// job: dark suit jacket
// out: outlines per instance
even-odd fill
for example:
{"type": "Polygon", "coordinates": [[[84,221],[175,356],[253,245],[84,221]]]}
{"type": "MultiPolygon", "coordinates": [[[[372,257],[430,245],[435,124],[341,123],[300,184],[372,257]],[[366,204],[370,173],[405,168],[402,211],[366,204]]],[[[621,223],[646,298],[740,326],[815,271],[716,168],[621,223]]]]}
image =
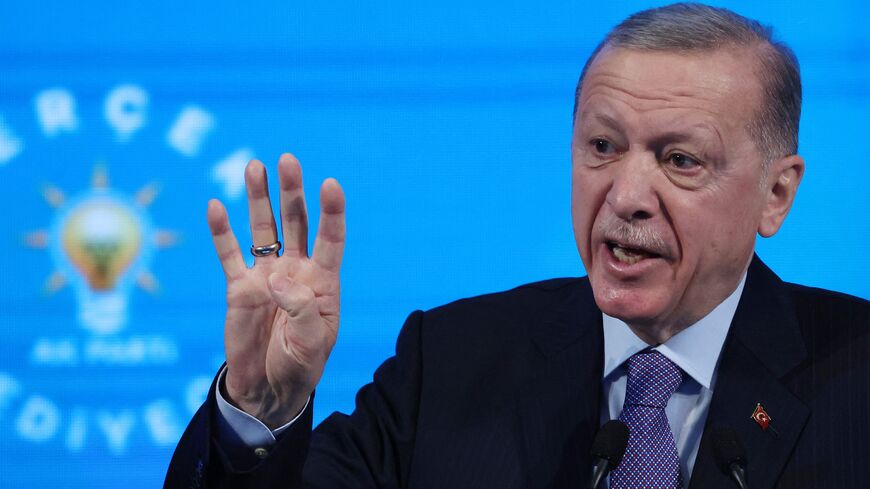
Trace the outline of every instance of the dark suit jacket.
{"type": "MultiPolygon", "coordinates": [[[[559,279],[527,285],[507,292],[463,300],[429,311],[411,313],[398,339],[396,354],[377,370],[372,383],[360,389],[352,415],[332,414],[312,434],[310,405],[303,417],[284,434],[267,458],[252,468],[237,467],[212,441],[216,403],[211,395],[188,426],[170,464],[166,487],[483,488],[585,488],[594,462],[587,453],[600,423],[602,361],[602,319],[586,279],[559,279]]],[[[756,257],[751,264],[742,296],[722,352],[717,382],[689,488],[706,489],[737,487],[715,464],[709,432],[720,426],[735,429],[746,448],[748,481],[751,488],[869,488],[870,482],[870,308],[867,301],[837,293],[784,283],[756,257]],[[773,429],[764,430],[750,417],[759,402],[771,416],[773,429]]]]}

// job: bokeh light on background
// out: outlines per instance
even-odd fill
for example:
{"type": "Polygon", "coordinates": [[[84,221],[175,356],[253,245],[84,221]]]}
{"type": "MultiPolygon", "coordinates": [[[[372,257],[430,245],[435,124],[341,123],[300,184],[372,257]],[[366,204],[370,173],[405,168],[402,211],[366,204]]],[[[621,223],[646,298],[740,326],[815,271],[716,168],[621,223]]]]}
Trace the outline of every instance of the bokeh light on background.
{"type": "MultiPolygon", "coordinates": [[[[262,2],[251,8],[235,2],[151,2],[141,5],[112,2],[14,4],[0,18],[0,240],[0,487],[154,487],[160,484],[174,445],[222,361],[223,279],[205,224],[205,204],[212,196],[224,200],[243,248],[250,242],[241,171],[249,158],[260,157],[273,172],[280,152],[293,151],[302,161],[312,223],[317,223],[316,191],[323,178],[337,176],[348,194],[348,241],[343,272],[342,330],[317,396],[316,420],[335,410],[352,410],[354,393],[390,353],[399,326],[410,311],[539,279],[583,274],[570,227],[570,118],[574,84],[585,59],[605,31],[631,12],[651,6],[645,2],[473,2],[427,4],[335,2],[314,5],[262,2]]],[[[792,45],[802,63],[805,101],[800,145],[809,166],[792,214],[777,237],[759,242],[759,255],[785,279],[869,297],[868,262],[862,248],[870,230],[863,214],[868,208],[866,135],[870,110],[870,35],[863,24],[870,8],[859,2],[763,2],[736,1],[719,3],[775,26],[780,37],[792,45]]]]}

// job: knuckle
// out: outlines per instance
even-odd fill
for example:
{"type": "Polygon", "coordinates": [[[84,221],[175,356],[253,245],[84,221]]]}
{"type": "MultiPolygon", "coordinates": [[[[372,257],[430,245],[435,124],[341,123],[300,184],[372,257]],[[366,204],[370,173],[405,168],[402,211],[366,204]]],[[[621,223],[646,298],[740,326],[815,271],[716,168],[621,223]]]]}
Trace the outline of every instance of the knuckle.
{"type": "Polygon", "coordinates": [[[221,262],[227,262],[235,258],[236,250],[232,249],[228,249],[226,250],[218,251],[218,257],[221,262]]]}
{"type": "Polygon", "coordinates": [[[285,301],[290,307],[291,315],[299,316],[303,312],[305,308],[313,304],[315,300],[314,292],[309,288],[303,285],[295,284],[287,293],[285,296],[285,301]]]}
{"type": "Polygon", "coordinates": [[[297,296],[301,300],[303,300],[307,302],[312,301],[315,297],[314,291],[309,287],[305,285],[298,282],[295,282],[293,287],[291,289],[297,296]]]}
{"type": "Polygon", "coordinates": [[[258,222],[252,224],[251,228],[255,231],[274,231],[274,226],[272,222],[258,222]]]}

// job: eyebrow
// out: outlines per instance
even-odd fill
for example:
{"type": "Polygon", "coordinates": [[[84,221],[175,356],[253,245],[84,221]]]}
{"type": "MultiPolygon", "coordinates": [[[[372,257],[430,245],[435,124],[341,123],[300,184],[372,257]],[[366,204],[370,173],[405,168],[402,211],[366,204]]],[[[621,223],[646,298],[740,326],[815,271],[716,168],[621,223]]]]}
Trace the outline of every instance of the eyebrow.
{"type": "Polygon", "coordinates": [[[613,117],[605,113],[596,112],[591,114],[587,111],[581,111],[578,119],[581,124],[589,118],[590,116],[598,122],[612,129],[617,130],[622,130],[622,124],[613,117]]]}

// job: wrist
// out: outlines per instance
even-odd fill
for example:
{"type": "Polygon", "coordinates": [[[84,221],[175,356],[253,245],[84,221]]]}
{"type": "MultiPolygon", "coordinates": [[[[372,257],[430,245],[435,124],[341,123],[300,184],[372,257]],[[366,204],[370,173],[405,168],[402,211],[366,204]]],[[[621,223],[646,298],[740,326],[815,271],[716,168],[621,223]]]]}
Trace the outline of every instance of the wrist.
{"type": "Polygon", "coordinates": [[[290,388],[287,396],[279,396],[270,389],[264,389],[256,392],[233,389],[228,370],[218,386],[222,397],[231,405],[255,418],[272,430],[285,425],[290,421],[299,416],[307,405],[311,394],[308,390],[301,388],[290,388]]]}

